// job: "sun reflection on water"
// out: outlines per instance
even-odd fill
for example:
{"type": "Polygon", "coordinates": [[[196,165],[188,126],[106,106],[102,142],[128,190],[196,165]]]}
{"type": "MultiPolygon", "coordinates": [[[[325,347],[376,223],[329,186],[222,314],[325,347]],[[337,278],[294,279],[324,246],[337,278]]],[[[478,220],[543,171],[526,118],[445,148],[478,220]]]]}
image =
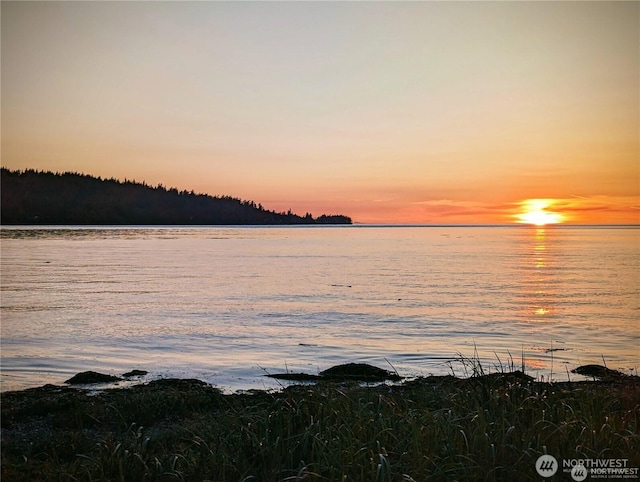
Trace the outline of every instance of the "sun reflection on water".
{"type": "Polygon", "coordinates": [[[538,226],[533,237],[533,247],[531,261],[534,268],[530,281],[532,285],[531,298],[531,312],[535,319],[542,320],[552,314],[552,305],[553,293],[549,291],[550,283],[548,240],[547,232],[545,226],[538,226]]]}

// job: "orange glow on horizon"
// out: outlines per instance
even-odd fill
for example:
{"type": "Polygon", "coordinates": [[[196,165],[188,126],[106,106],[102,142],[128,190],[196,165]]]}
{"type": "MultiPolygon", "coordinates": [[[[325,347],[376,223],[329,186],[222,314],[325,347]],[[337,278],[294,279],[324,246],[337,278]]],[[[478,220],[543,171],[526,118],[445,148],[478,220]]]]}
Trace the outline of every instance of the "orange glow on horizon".
{"type": "Polygon", "coordinates": [[[484,199],[476,200],[468,198],[457,199],[453,197],[428,199],[417,199],[409,195],[403,197],[401,192],[387,198],[376,199],[369,192],[370,198],[363,196],[359,199],[350,199],[348,193],[340,193],[334,197],[318,195],[315,200],[304,202],[292,197],[283,201],[257,197],[263,205],[278,212],[290,209],[297,213],[311,212],[315,216],[324,213],[339,213],[349,215],[356,224],[522,224],[541,227],[557,224],[640,224],[640,208],[637,196],[618,197],[604,196],[579,197],[573,196],[549,198],[510,199],[484,199]]]}
{"type": "Polygon", "coordinates": [[[549,224],[556,224],[561,223],[565,220],[565,216],[557,212],[549,211],[548,208],[552,208],[555,202],[553,199],[529,199],[519,203],[520,208],[520,212],[515,215],[518,223],[531,224],[538,226],[543,226],[549,224]]]}

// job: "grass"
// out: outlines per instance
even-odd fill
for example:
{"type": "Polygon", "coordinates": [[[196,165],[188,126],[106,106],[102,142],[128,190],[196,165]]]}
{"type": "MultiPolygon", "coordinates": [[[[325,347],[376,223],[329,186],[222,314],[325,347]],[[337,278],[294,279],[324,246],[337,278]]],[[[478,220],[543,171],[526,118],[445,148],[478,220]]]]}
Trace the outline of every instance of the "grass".
{"type": "MultiPolygon", "coordinates": [[[[533,465],[541,454],[548,453],[558,458],[627,458],[632,466],[640,466],[640,437],[637,430],[640,417],[640,385],[636,377],[614,382],[543,383],[527,379],[521,372],[504,372],[461,379],[451,376],[425,378],[394,385],[363,387],[353,383],[322,382],[312,386],[291,386],[280,391],[225,395],[211,386],[192,380],[164,380],[126,389],[108,390],[95,395],[76,389],[51,386],[2,394],[2,480],[15,481],[59,480],[142,481],[173,480],[264,481],[325,480],[329,481],[518,480],[540,480],[533,465]]],[[[480,374],[481,366],[469,369],[480,374]]]]}

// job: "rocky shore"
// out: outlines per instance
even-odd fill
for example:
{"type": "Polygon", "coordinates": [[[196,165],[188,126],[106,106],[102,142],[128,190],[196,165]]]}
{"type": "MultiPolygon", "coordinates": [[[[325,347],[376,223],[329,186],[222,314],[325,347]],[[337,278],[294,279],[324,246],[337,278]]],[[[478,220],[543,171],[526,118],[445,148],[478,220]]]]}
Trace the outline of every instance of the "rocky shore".
{"type": "MultiPolygon", "coordinates": [[[[281,390],[225,394],[211,385],[192,379],[162,379],[125,388],[99,390],[51,385],[22,391],[1,393],[2,480],[20,481],[49,480],[265,480],[507,480],[541,480],[535,469],[535,460],[545,452],[560,458],[626,458],[630,467],[640,467],[640,382],[638,377],[590,370],[589,379],[560,383],[541,383],[518,371],[462,379],[451,376],[398,380],[393,372],[351,364],[333,368],[310,384],[294,384],[281,390]],[[373,372],[381,379],[371,385],[373,372]]],[[[82,374],[79,383],[91,383],[82,374]]]]}

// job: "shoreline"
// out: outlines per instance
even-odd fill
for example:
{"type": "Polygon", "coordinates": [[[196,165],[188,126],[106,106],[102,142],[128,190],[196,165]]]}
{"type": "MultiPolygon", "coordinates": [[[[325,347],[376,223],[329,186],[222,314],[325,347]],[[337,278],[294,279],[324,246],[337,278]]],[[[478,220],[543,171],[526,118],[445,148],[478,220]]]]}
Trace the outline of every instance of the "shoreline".
{"type": "Polygon", "coordinates": [[[312,384],[294,384],[276,391],[256,390],[226,395],[213,386],[195,379],[160,379],[143,384],[97,391],[52,385],[0,394],[2,417],[2,478],[8,480],[172,480],[341,480],[346,476],[350,480],[476,480],[540,480],[535,468],[536,459],[545,453],[566,459],[605,457],[627,459],[629,467],[640,467],[640,378],[634,375],[599,381],[539,382],[517,371],[458,378],[450,375],[365,386],[356,380],[322,380],[312,384]]]}

